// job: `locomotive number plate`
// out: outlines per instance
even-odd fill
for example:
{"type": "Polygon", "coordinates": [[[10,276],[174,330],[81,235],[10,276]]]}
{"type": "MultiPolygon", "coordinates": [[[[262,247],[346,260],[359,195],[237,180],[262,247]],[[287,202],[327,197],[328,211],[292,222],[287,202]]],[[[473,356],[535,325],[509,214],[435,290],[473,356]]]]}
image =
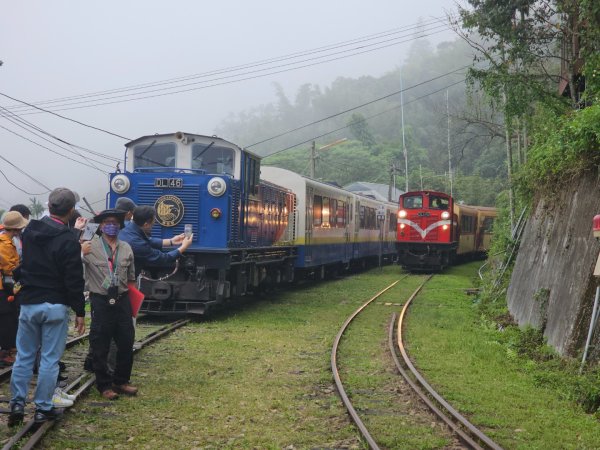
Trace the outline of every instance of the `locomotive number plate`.
{"type": "Polygon", "coordinates": [[[429,217],[430,215],[430,213],[428,212],[419,212],[418,215],[420,217],[429,217]]]}
{"type": "Polygon", "coordinates": [[[163,188],[179,188],[183,187],[183,179],[181,178],[155,178],[154,183],[154,187],[163,188]]]}

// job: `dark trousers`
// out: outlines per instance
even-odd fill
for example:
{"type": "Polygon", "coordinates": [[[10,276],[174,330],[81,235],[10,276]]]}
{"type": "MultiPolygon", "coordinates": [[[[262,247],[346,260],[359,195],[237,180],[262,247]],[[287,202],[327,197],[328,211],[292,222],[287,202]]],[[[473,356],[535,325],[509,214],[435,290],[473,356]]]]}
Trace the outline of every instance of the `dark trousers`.
{"type": "Polygon", "coordinates": [[[97,387],[101,393],[113,384],[119,385],[128,383],[131,375],[133,360],[134,328],[132,318],[131,307],[127,295],[121,296],[114,305],[110,305],[107,297],[91,293],[90,298],[92,306],[92,319],[89,338],[97,387]],[[112,375],[107,363],[111,340],[115,342],[117,349],[115,369],[112,375]]]}
{"type": "Polygon", "coordinates": [[[19,317],[19,308],[16,301],[8,302],[8,295],[5,290],[0,290],[0,348],[3,350],[9,350],[16,347],[16,339],[19,317]]]}

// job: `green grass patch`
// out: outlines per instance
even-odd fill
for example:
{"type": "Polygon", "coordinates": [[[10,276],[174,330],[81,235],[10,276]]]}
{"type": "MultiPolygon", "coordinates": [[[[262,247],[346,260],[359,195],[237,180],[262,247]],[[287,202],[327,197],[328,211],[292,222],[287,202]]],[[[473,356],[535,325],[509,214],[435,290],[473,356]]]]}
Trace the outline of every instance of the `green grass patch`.
{"type": "Polygon", "coordinates": [[[409,312],[406,338],[409,344],[409,353],[426,378],[454,406],[505,448],[600,448],[600,426],[596,417],[587,413],[566,394],[563,387],[571,383],[572,373],[544,348],[535,332],[528,330],[522,331],[510,326],[501,330],[488,320],[482,320],[475,299],[460,292],[459,288],[473,286],[478,263],[452,268],[447,273],[435,277],[415,301],[409,312]]]}

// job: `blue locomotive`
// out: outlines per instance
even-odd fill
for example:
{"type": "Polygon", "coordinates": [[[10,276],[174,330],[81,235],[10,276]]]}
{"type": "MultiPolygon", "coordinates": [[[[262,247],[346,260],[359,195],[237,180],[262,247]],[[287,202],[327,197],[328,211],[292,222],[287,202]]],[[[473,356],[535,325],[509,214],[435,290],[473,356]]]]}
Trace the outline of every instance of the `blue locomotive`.
{"type": "Polygon", "coordinates": [[[328,271],[345,269],[355,264],[363,265],[380,257],[389,259],[395,256],[396,204],[376,201],[281,169],[263,168],[269,176],[261,176],[261,162],[259,156],[219,137],[178,133],[144,136],[126,144],[124,171],[111,174],[108,206],[112,208],[119,197],[128,197],[139,205],[153,205],[156,211],[156,223],[152,231],[152,237],[168,239],[190,228],[194,234],[193,244],[174,267],[151,268],[141,272],[138,285],[146,297],[141,310],[147,313],[163,314],[176,313],[203,314],[216,304],[260,290],[263,286],[290,283],[299,277],[312,276],[323,278],[328,271]]]}

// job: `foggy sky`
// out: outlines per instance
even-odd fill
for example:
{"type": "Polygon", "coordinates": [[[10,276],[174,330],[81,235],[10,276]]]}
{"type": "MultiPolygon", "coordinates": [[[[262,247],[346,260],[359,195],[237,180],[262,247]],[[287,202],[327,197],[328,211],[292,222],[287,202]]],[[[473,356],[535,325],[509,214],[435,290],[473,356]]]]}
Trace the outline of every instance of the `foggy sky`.
{"type": "MultiPolygon", "coordinates": [[[[0,17],[0,59],[5,63],[0,68],[0,92],[29,102],[33,102],[95,92],[212,71],[320,47],[414,24],[454,9],[453,0],[430,0],[419,2],[391,0],[366,0],[295,1],[271,0],[206,2],[202,1],[162,1],[152,0],[85,2],[62,0],[3,2],[0,17]]],[[[179,131],[213,135],[215,126],[230,112],[237,112],[274,100],[273,82],[281,84],[291,99],[300,84],[311,83],[326,86],[338,77],[378,76],[399,66],[410,42],[325,64],[189,92],[95,107],[62,111],[57,113],[133,139],[144,135],[179,131]]],[[[92,201],[102,200],[108,188],[107,175],[55,155],[0,128],[0,154],[50,188],[66,185],[92,201]]],[[[29,114],[21,117],[63,140],[93,150],[122,158],[126,141],[46,114],[29,114]]],[[[46,190],[0,160],[0,168],[12,182],[35,195],[46,190]]],[[[18,202],[29,203],[29,196],[10,186],[0,173],[0,209],[18,202]]],[[[0,125],[62,153],[67,153],[0,117],[0,125]]],[[[429,38],[432,43],[455,38],[449,30],[429,38]]],[[[0,106],[15,105],[13,101],[0,96],[0,106]]],[[[45,193],[37,197],[44,202],[48,199],[45,193]]],[[[93,207],[102,209],[104,202],[98,202],[93,207]]],[[[75,159],[83,161],[79,156],[67,154],[75,159]]]]}

